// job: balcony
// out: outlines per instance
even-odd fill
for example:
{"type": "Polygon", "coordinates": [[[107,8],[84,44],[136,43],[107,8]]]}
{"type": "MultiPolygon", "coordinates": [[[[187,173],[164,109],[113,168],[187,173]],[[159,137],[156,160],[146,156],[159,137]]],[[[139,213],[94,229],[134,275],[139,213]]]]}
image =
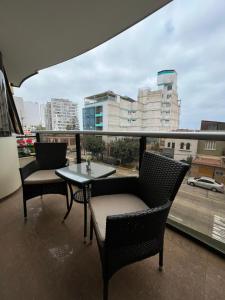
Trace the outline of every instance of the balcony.
{"type": "MultiPolygon", "coordinates": [[[[29,216],[27,223],[23,223],[22,206],[22,191],[21,189],[0,203],[0,238],[1,242],[0,255],[1,272],[0,277],[1,286],[0,293],[1,300],[28,299],[91,299],[95,300],[101,299],[102,283],[99,256],[95,239],[91,245],[83,244],[82,228],[83,220],[83,210],[81,205],[75,204],[68,219],[65,224],[60,223],[66,208],[63,196],[50,195],[28,202],[29,216]]],[[[185,237],[167,227],[165,238],[165,271],[161,273],[157,271],[158,261],[156,256],[124,268],[113,276],[110,285],[109,293],[112,300],[135,299],[174,299],[224,299],[225,289],[225,260],[185,237]]]]}
{"type": "MultiPolygon", "coordinates": [[[[0,254],[1,271],[0,280],[1,284],[0,299],[31,299],[36,297],[42,299],[101,299],[102,283],[99,256],[95,239],[92,245],[83,245],[83,210],[82,205],[75,203],[70,215],[64,224],[61,221],[66,210],[65,202],[63,196],[57,195],[45,195],[42,200],[39,196],[34,200],[27,203],[29,214],[27,222],[23,222],[22,205],[22,188],[0,202],[0,228],[1,243],[0,254]]],[[[188,186],[185,179],[175,200],[170,213],[165,238],[165,269],[162,274],[157,271],[158,260],[157,256],[142,261],[126,267],[115,274],[111,280],[109,294],[111,299],[136,299],[138,295],[143,300],[151,298],[156,299],[223,299],[225,291],[225,280],[224,239],[224,222],[223,216],[225,209],[224,195],[210,191],[188,186]]],[[[159,151],[158,138],[183,138],[199,140],[210,139],[224,140],[224,133],[220,132],[213,133],[201,132],[196,133],[184,132],[135,132],[102,132],[102,138],[115,138],[132,137],[134,143],[143,151],[145,147],[151,151],[159,151]]],[[[69,146],[68,158],[72,164],[77,159],[82,159],[85,152],[83,145],[83,140],[87,134],[97,135],[95,131],[76,131],[50,132],[39,132],[36,136],[36,140],[54,142],[67,141],[69,146]]],[[[117,165],[117,175],[121,176],[138,174],[139,157],[136,157],[132,167],[117,165]]]]}
{"type": "MultiPolygon", "coordinates": [[[[65,202],[60,195],[46,195],[42,198],[38,197],[28,203],[29,217],[27,222],[23,222],[22,207],[22,190],[20,189],[0,201],[0,237],[1,241],[0,254],[0,299],[101,299],[102,282],[99,259],[95,240],[92,246],[83,244],[82,228],[83,224],[83,208],[76,203],[68,219],[63,225],[61,221],[66,209],[65,202]]],[[[165,271],[160,274],[157,270],[158,261],[156,257],[151,258],[124,268],[113,277],[110,283],[110,299],[201,299],[224,299],[225,289],[225,260],[221,257],[225,252],[225,238],[224,195],[187,186],[185,180],[175,201],[169,217],[165,240],[165,271]]],[[[40,70],[79,55],[106,41],[142,19],[170,1],[135,1],[124,3],[124,1],[108,2],[101,1],[87,19],[87,5],[81,3],[78,10],[76,1],[70,1],[66,7],[63,2],[53,6],[49,1],[46,5],[26,6],[15,2],[2,8],[1,52],[4,53],[5,69],[10,81],[15,86],[20,86],[24,79],[40,70]],[[78,21],[86,18],[86,34],[78,21]],[[104,22],[106,30],[102,30],[102,22],[97,21],[103,16],[108,16],[104,22]],[[18,52],[18,38],[8,39],[13,36],[20,37],[20,51],[18,52]],[[122,17],[115,22],[115,17],[119,11],[122,17]],[[28,24],[32,20],[32,35],[28,24]],[[42,46],[43,52],[37,45],[37,41],[42,46]],[[42,23],[49,30],[43,30],[42,23]],[[12,18],[12,10],[17,12],[12,18]],[[43,19],[40,24],[39,14],[43,19]],[[60,44],[64,47],[55,47],[60,44]]],[[[70,132],[68,157],[72,163],[82,159],[82,134],[98,134],[111,141],[125,136],[134,139],[140,150],[139,155],[136,155],[129,168],[119,165],[116,170],[118,175],[137,174],[144,149],[156,152],[160,151],[161,138],[182,138],[202,140],[225,140],[225,133],[200,133],[196,135],[186,133],[178,134],[167,132],[138,133],[118,132],[70,132]],[[156,138],[155,143],[148,143],[148,138],[156,138]]],[[[19,186],[18,165],[15,138],[11,136],[1,140],[1,175],[5,180],[1,187],[7,187],[5,194],[19,186]],[[16,179],[10,187],[10,177],[16,179]]],[[[46,139],[54,142],[67,140],[68,133],[37,133],[37,141],[46,139]]],[[[32,154],[28,159],[32,159],[33,152],[30,145],[28,151],[22,146],[20,154],[32,154]]],[[[170,101],[166,98],[164,102],[169,106],[170,101]]],[[[108,156],[113,151],[108,147],[108,156]]],[[[20,132],[15,125],[14,132],[20,132]]],[[[7,111],[3,116],[8,120],[7,111]]]]}

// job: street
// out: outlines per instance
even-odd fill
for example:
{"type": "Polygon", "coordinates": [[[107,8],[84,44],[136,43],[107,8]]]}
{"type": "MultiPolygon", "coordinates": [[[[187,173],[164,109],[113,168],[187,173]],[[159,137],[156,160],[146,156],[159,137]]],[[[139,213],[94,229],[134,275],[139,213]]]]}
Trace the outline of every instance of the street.
{"type": "Polygon", "coordinates": [[[225,195],[220,193],[214,192],[204,189],[190,186],[185,183],[183,183],[175,199],[172,207],[170,213],[169,217],[173,220],[211,237],[222,242],[225,242],[225,195]]]}

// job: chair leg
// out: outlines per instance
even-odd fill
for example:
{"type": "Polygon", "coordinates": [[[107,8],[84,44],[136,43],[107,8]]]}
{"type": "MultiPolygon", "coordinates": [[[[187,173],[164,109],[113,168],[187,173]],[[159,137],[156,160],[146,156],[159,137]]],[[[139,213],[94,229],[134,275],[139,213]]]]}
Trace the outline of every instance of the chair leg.
{"type": "Polygon", "coordinates": [[[24,213],[24,218],[27,218],[27,210],[26,201],[27,200],[23,199],[23,203],[24,213]]]}
{"type": "Polygon", "coordinates": [[[104,279],[103,282],[103,300],[108,300],[108,280],[104,279]]]}
{"type": "Polygon", "coordinates": [[[93,238],[93,219],[91,215],[90,220],[90,242],[92,242],[93,238]]]}
{"type": "MultiPolygon", "coordinates": [[[[69,210],[69,202],[68,195],[68,191],[66,191],[66,198],[67,210],[69,210]]],[[[67,188],[67,187],[66,186],[66,188],[67,188]]]]}
{"type": "Polygon", "coordinates": [[[162,271],[163,269],[163,248],[159,253],[159,271],[162,271]]]}

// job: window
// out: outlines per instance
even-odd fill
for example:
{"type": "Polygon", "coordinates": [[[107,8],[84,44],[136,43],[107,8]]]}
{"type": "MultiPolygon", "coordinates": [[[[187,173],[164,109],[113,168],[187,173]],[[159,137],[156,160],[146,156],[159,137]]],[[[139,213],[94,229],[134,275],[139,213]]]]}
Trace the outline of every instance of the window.
{"type": "Polygon", "coordinates": [[[184,142],[180,143],[180,149],[184,149],[184,143],[182,143],[184,142]]]}
{"type": "Polygon", "coordinates": [[[167,147],[170,148],[171,143],[169,141],[167,147]]]}
{"type": "Polygon", "coordinates": [[[187,143],[186,146],[186,150],[190,150],[190,143],[187,143]]]}
{"type": "Polygon", "coordinates": [[[168,94],[167,96],[167,100],[168,99],[172,97],[171,94],[168,94]]]}
{"type": "Polygon", "coordinates": [[[223,176],[224,175],[223,171],[215,171],[215,175],[219,176],[223,176]]]}
{"type": "Polygon", "coordinates": [[[173,150],[175,147],[175,143],[173,141],[172,146],[173,150]]]}
{"type": "Polygon", "coordinates": [[[208,150],[216,150],[216,141],[206,141],[205,146],[205,148],[203,149],[208,150]]]}

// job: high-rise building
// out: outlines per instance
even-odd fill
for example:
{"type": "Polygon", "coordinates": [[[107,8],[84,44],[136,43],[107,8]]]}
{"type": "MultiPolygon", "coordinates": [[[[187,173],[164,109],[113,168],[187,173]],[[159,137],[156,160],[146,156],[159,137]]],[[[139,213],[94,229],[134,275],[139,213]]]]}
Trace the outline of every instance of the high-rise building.
{"type": "Polygon", "coordinates": [[[23,128],[26,129],[31,130],[35,129],[36,126],[40,125],[41,121],[40,120],[40,114],[39,103],[37,102],[28,101],[24,101],[22,97],[20,97],[14,96],[15,103],[20,120],[23,128]]]}
{"type": "Polygon", "coordinates": [[[164,70],[157,73],[157,83],[158,89],[153,91],[149,88],[139,89],[138,95],[138,99],[141,115],[142,122],[141,123],[141,130],[150,131],[169,131],[178,129],[179,127],[180,104],[178,99],[177,88],[177,74],[175,70],[164,70]]]}
{"type": "Polygon", "coordinates": [[[77,104],[69,100],[65,99],[57,99],[53,98],[55,99],[51,99],[51,101],[47,102],[45,109],[45,121],[46,129],[49,130],[74,130],[79,129],[79,126],[77,110],[77,104]]]}
{"type": "Polygon", "coordinates": [[[40,114],[39,103],[37,102],[28,101],[24,101],[24,110],[25,114],[24,123],[24,127],[28,129],[35,129],[36,126],[40,125],[40,114]]]}
{"type": "Polygon", "coordinates": [[[42,127],[46,127],[45,122],[45,113],[46,105],[47,104],[43,103],[41,104],[40,105],[40,124],[42,127]]]}
{"type": "Polygon", "coordinates": [[[21,122],[22,128],[24,125],[25,114],[24,105],[24,101],[22,97],[20,97],[14,96],[14,99],[17,110],[19,117],[19,118],[21,122]]]}
{"type": "Polygon", "coordinates": [[[83,109],[83,126],[84,130],[95,130],[128,131],[168,131],[178,129],[179,125],[180,104],[179,104],[177,92],[177,73],[173,70],[166,70],[158,72],[157,83],[159,89],[152,91],[150,88],[140,89],[138,93],[138,99],[137,101],[126,96],[122,96],[109,91],[84,98],[85,106],[83,109]]]}

